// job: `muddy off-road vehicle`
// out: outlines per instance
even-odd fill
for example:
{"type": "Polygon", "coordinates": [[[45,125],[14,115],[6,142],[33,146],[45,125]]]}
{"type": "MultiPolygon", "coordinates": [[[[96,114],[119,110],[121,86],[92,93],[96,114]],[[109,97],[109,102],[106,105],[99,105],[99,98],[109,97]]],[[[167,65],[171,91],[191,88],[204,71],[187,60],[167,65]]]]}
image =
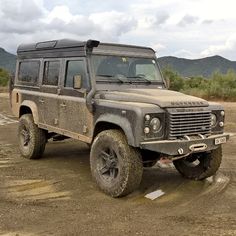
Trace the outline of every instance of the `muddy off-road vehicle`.
{"type": "Polygon", "coordinates": [[[163,78],[158,65],[155,53],[151,48],[125,45],[101,43],[92,39],[85,42],[70,40],[58,40],[18,46],[16,73],[11,92],[11,103],[13,112],[19,119],[18,137],[20,150],[23,157],[31,159],[39,159],[43,154],[48,139],[59,140],[67,138],[73,138],[84,142],[91,146],[90,161],[92,175],[100,188],[109,195],[116,197],[127,195],[138,187],[142,178],[143,167],[151,167],[159,160],[164,158],[172,161],[177,170],[185,177],[196,180],[201,180],[215,174],[220,165],[222,157],[221,144],[225,143],[229,136],[223,132],[225,114],[222,106],[208,102],[202,99],[167,90],[167,84],[163,78]]]}

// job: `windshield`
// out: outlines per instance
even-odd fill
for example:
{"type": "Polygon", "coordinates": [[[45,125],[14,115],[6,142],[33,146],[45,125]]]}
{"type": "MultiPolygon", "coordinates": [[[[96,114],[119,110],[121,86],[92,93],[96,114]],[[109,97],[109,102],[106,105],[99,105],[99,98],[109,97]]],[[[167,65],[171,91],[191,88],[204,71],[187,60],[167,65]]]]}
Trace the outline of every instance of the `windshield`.
{"type": "Polygon", "coordinates": [[[97,82],[124,83],[161,83],[163,82],[157,62],[153,59],[117,56],[93,55],[92,60],[93,65],[97,82]]]}

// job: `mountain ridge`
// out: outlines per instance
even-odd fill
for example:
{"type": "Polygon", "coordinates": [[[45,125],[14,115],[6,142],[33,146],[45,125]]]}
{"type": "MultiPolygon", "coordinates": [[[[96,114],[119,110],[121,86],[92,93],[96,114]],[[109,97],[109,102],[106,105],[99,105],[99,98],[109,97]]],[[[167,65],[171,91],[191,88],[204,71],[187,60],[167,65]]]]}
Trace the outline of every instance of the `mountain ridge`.
{"type": "MultiPolygon", "coordinates": [[[[199,76],[208,77],[216,71],[218,71],[224,74],[230,69],[235,70],[236,72],[236,61],[232,61],[216,54],[215,56],[208,57],[197,59],[189,59],[170,56],[159,57],[158,59],[161,69],[170,68],[178,73],[184,77],[190,77],[199,76]]],[[[7,52],[4,48],[0,47],[0,67],[5,69],[14,74],[16,62],[16,55],[7,52]]]]}
{"type": "Polygon", "coordinates": [[[0,47],[0,68],[2,68],[8,70],[9,72],[14,73],[15,69],[16,61],[16,55],[10,53],[5,50],[4,48],[0,47]]]}
{"type": "Polygon", "coordinates": [[[192,59],[180,58],[172,56],[167,56],[158,58],[158,61],[162,69],[169,67],[184,77],[189,77],[198,76],[209,77],[213,72],[218,71],[224,74],[228,72],[227,71],[231,69],[236,71],[236,61],[232,61],[221,56],[217,55],[214,56],[197,59],[192,59]]]}

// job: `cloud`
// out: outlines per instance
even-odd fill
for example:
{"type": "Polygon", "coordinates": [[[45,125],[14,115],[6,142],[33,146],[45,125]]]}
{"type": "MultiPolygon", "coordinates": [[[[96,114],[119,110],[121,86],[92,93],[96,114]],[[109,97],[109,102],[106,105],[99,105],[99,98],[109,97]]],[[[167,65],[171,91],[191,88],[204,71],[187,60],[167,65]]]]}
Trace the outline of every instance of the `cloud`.
{"type": "Polygon", "coordinates": [[[188,50],[184,49],[181,49],[173,53],[174,56],[182,58],[186,58],[193,59],[197,57],[198,56],[194,53],[188,50]]]}
{"type": "Polygon", "coordinates": [[[0,11],[0,29],[1,33],[16,34],[24,34],[31,33],[31,34],[38,30],[41,30],[40,23],[40,19],[44,17],[45,11],[40,0],[1,0],[0,11]]]}
{"type": "Polygon", "coordinates": [[[215,21],[211,20],[204,20],[203,19],[202,24],[211,24],[215,21]]]}
{"type": "Polygon", "coordinates": [[[119,36],[130,31],[136,27],[137,26],[137,22],[135,18],[127,14],[115,11],[109,11],[111,12],[106,12],[94,13],[89,16],[89,20],[90,20],[96,24],[100,28],[102,32],[103,33],[99,35],[99,39],[100,38],[108,40],[117,41],[119,36]]]}
{"type": "Polygon", "coordinates": [[[158,52],[166,48],[166,46],[162,44],[159,43],[151,45],[152,48],[158,53],[160,53],[158,52]]]}
{"type": "Polygon", "coordinates": [[[38,19],[43,16],[44,12],[44,11],[40,3],[40,1],[34,0],[7,0],[1,0],[1,4],[0,9],[2,13],[2,18],[4,19],[11,20],[15,22],[29,22],[33,20],[38,19]]]}
{"type": "Polygon", "coordinates": [[[235,31],[236,21],[235,9],[236,5],[235,0],[213,1],[215,0],[158,0],[131,0],[125,3],[122,1],[113,0],[105,1],[99,0],[95,2],[91,0],[52,0],[48,1],[44,0],[0,0],[0,46],[11,52],[15,53],[17,44],[63,38],[72,38],[80,40],[85,40],[92,38],[107,42],[116,42],[148,46],[150,45],[162,55],[173,55],[191,58],[214,54],[222,54],[232,59],[236,59],[233,35],[235,31]]]}
{"type": "Polygon", "coordinates": [[[99,29],[98,28],[94,22],[90,20],[88,16],[76,14],[74,16],[70,11],[70,10],[67,6],[61,5],[62,6],[57,6],[54,8],[52,10],[43,21],[40,25],[43,25],[44,30],[51,31],[59,33],[60,32],[68,33],[72,34],[76,34],[80,36],[90,35],[92,31],[93,32],[94,32],[99,29]]]}
{"type": "Polygon", "coordinates": [[[73,14],[67,5],[60,5],[53,7],[50,11],[48,10],[40,4],[40,0],[22,0],[18,1],[14,0],[0,0],[4,1],[5,5],[0,5],[0,35],[2,39],[1,42],[8,49],[12,43],[8,42],[7,38],[15,39],[15,49],[17,44],[22,43],[21,38],[23,38],[23,42],[27,43],[29,40],[34,41],[38,41],[38,35],[46,37],[41,40],[46,40],[58,38],[76,38],[80,40],[84,40],[90,38],[95,38],[106,41],[118,41],[121,35],[133,29],[137,25],[137,21],[131,16],[120,12],[114,11],[94,13],[88,15],[84,14],[73,14]],[[17,35],[24,35],[25,37],[14,37],[17,35]]]}
{"type": "Polygon", "coordinates": [[[197,22],[198,18],[198,17],[193,16],[189,15],[186,15],[179,21],[178,26],[184,27],[190,24],[193,24],[197,22]]]}
{"type": "Polygon", "coordinates": [[[170,16],[169,15],[167,12],[160,12],[156,14],[156,18],[155,25],[160,25],[166,23],[166,22],[170,16]]]}
{"type": "Polygon", "coordinates": [[[231,35],[228,39],[227,38],[224,44],[215,45],[211,45],[206,49],[201,52],[201,55],[204,56],[210,56],[214,55],[219,54],[230,52],[232,52],[234,53],[236,49],[236,34],[233,34],[235,35],[231,35]]]}

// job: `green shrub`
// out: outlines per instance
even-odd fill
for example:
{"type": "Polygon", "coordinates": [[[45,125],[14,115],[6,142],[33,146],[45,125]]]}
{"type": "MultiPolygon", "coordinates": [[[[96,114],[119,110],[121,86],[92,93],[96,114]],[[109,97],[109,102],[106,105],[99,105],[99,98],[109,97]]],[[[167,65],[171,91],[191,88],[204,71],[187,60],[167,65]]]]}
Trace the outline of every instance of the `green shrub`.
{"type": "Polygon", "coordinates": [[[8,85],[8,82],[10,78],[10,76],[9,72],[1,68],[0,69],[0,86],[4,87],[8,85]]]}
{"type": "Polygon", "coordinates": [[[179,90],[183,89],[184,83],[183,79],[178,75],[179,74],[173,71],[169,68],[167,68],[163,70],[163,75],[165,79],[166,77],[167,81],[168,79],[170,83],[170,87],[169,89],[177,91],[181,91],[179,90]]]}

